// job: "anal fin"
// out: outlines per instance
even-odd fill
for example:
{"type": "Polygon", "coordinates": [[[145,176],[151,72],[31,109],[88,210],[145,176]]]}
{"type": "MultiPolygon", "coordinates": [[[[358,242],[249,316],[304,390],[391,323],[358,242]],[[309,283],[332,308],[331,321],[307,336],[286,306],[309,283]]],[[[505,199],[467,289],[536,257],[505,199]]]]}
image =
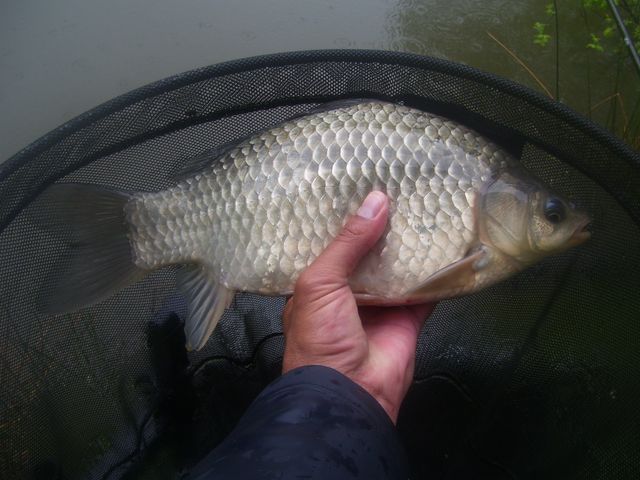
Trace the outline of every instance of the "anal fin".
{"type": "Polygon", "coordinates": [[[214,330],[218,322],[233,299],[235,292],[221,284],[213,271],[205,265],[199,264],[191,264],[183,267],[178,271],[177,280],[178,287],[185,297],[188,308],[188,313],[184,328],[187,341],[187,350],[198,350],[203,347],[214,330]]]}

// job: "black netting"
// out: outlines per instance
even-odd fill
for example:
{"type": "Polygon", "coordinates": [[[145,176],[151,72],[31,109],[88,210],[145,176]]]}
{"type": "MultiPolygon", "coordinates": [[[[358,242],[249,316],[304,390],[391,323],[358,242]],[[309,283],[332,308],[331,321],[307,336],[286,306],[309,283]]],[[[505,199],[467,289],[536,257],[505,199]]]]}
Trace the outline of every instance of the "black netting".
{"type": "Polygon", "coordinates": [[[279,371],[283,343],[280,320],[284,299],[239,294],[204,350],[186,356],[181,321],[186,306],[173,288],[175,270],[163,269],[96,306],[55,319],[38,313],[36,305],[40,285],[63,251],[58,242],[32,225],[28,208],[49,184],[61,179],[95,183],[133,190],[156,190],[170,185],[168,178],[177,163],[204,150],[238,139],[327,101],[350,97],[389,99],[440,113],[480,130],[519,155],[540,177],[584,206],[594,217],[594,236],[585,246],[549,259],[506,282],[478,294],[440,304],[423,331],[418,348],[416,378],[398,422],[416,478],[636,478],[640,477],[640,348],[640,234],[640,157],[608,134],[571,111],[511,82],[445,61],[392,52],[332,51],[284,54],[237,61],[182,74],[124,95],[58,128],[0,166],[0,446],[0,468],[3,478],[172,478],[203,455],[228,433],[251,400],[279,371]]]}

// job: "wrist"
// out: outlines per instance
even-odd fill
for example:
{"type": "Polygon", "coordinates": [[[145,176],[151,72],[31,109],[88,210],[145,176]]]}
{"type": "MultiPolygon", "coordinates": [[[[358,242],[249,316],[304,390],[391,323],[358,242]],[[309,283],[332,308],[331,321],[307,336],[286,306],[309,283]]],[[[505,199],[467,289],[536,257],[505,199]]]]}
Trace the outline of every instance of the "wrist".
{"type": "Polygon", "coordinates": [[[366,381],[365,379],[351,376],[347,373],[342,373],[357,384],[364,390],[380,405],[394,425],[396,424],[402,395],[397,399],[391,399],[383,387],[366,381]]]}

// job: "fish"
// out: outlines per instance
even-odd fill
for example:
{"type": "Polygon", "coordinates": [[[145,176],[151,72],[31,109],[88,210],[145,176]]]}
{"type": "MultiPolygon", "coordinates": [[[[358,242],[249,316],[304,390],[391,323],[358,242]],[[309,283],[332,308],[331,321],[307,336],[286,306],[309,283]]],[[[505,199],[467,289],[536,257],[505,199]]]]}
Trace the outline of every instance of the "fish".
{"type": "Polygon", "coordinates": [[[271,295],[291,295],[298,277],[336,236],[370,191],[383,191],[389,198],[388,225],[380,240],[363,259],[349,280],[359,305],[401,305],[435,301],[470,294],[501,281],[552,254],[580,245],[589,238],[589,216],[524,169],[518,160],[495,143],[457,121],[400,104],[377,100],[359,99],[327,104],[235,143],[210,150],[190,160],[175,176],[174,186],[158,192],[120,191],[97,185],[58,182],[43,193],[43,201],[54,211],[40,219],[41,226],[73,232],[72,259],[50,288],[42,303],[47,314],[63,314],[98,303],[157,269],[177,264],[176,283],[189,306],[184,328],[188,349],[202,349],[237,291],[271,295]]]}

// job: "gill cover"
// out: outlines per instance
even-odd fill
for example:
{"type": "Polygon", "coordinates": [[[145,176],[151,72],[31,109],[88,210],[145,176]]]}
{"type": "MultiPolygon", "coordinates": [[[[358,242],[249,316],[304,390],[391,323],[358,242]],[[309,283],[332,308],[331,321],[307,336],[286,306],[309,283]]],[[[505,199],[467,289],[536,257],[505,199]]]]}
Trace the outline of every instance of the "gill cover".
{"type": "Polygon", "coordinates": [[[529,250],[527,229],[530,216],[529,211],[530,197],[536,187],[532,182],[524,180],[510,172],[505,172],[495,179],[480,196],[479,205],[477,211],[479,234],[481,242],[496,249],[514,259],[519,260],[525,252],[529,250]]]}
{"type": "Polygon", "coordinates": [[[491,183],[481,195],[477,212],[480,241],[487,246],[495,249],[523,266],[527,266],[553,253],[557,253],[579,244],[589,238],[589,234],[585,229],[589,222],[589,217],[560,196],[546,189],[540,182],[523,172],[504,172],[491,183]]]}

